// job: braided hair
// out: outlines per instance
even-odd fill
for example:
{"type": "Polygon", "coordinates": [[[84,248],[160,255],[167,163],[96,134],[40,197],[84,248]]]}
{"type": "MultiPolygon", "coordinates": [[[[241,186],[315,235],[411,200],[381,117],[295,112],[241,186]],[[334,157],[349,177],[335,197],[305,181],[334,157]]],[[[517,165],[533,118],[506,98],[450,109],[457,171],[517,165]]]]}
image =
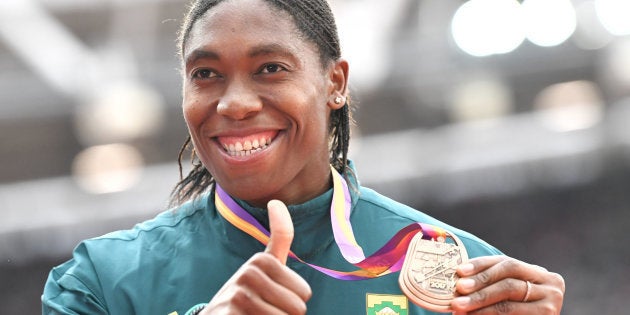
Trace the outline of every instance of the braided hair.
{"type": "MultiPolygon", "coordinates": [[[[289,13],[301,34],[308,40],[317,45],[321,64],[324,68],[329,62],[338,60],[341,56],[341,50],[334,16],[326,0],[264,0],[277,9],[289,13]]],[[[178,157],[180,180],[174,188],[171,194],[171,205],[176,205],[198,196],[214,183],[214,178],[203,165],[196,154],[189,135],[180,150],[178,157]],[[183,175],[182,160],[189,149],[192,168],[185,178],[183,175]]],[[[348,152],[350,133],[350,125],[352,120],[349,100],[347,100],[343,107],[331,113],[329,129],[330,163],[339,172],[344,175],[351,171],[348,165],[348,152]]],[[[178,44],[180,56],[184,56],[185,47],[191,31],[195,23],[207,12],[224,0],[193,0],[185,17],[179,33],[178,44]]]]}

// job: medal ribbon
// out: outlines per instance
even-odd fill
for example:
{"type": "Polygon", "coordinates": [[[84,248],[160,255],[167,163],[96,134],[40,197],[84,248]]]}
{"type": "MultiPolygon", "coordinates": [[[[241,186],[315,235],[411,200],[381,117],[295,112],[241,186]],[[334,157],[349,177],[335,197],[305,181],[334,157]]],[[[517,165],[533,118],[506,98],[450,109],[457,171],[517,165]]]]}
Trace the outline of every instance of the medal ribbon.
{"type": "MultiPolygon", "coordinates": [[[[356,242],[350,221],[350,215],[352,206],[350,193],[346,182],[342,176],[331,166],[333,178],[333,196],[331,206],[331,221],[335,240],[342,254],[347,261],[360,269],[352,271],[338,271],[308,263],[300,258],[290,250],[288,256],[331,277],[342,280],[363,280],[382,276],[399,271],[402,267],[408,246],[414,236],[420,232],[423,239],[436,240],[441,237],[446,238],[447,232],[442,228],[420,223],[414,223],[405,227],[398,232],[383,246],[366,259],[361,246],[356,242]]],[[[270,238],[270,232],[264,227],[250,214],[233,200],[217,183],[215,189],[215,205],[219,213],[229,222],[240,230],[253,237],[266,246],[270,238]]]]}

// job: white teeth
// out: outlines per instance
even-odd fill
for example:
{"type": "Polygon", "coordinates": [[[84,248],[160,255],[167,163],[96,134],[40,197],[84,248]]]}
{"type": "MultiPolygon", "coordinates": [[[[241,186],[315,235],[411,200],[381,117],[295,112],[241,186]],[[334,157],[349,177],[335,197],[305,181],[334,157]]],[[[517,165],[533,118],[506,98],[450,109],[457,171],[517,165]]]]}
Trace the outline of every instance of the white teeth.
{"type": "Polygon", "coordinates": [[[228,144],[222,144],[223,147],[228,154],[232,156],[248,156],[252,154],[260,151],[264,149],[271,143],[271,138],[264,138],[256,139],[252,141],[248,140],[243,143],[239,142],[236,142],[232,144],[226,145],[228,144]]]}

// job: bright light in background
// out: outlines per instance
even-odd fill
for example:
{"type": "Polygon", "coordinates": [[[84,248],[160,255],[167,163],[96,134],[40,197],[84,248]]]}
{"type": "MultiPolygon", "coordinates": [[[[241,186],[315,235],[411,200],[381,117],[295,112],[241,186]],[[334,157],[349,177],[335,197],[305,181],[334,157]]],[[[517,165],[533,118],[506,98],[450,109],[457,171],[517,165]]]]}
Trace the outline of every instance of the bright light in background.
{"type": "Polygon", "coordinates": [[[164,103],[162,96],[150,87],[136,82],[123,82],[101,89],[97,94],[93,96],[93,100],[77,108],[76,118],[77,134],[84,144],[89,145],[122,142],[153,134],[162,126],[164,103]]]}
{"type": "Polygon", "coordinates": [[[511,89],[499,80],[485,79],[481,79],[461,84],[455,87],[449,94],[452,95],[450,110],[451,119],[456,122],[489,120],[501,117],[507,115],[511,111],[513,106],[511,89]]]}
{"type": "Polygon", "coordinates": [[[610,84],[623,91],[630,91],[630,38],[616,41],[606,52],[607,54],[605,61],[606,72],[609,76],[611,80],[610,84]]]}
{"type": "Polygon", "coordinates": [[[579,21],[576,31],[572,38],[575,44],[582,49],[589,50],[594,50],[603,48],[613,40],[613,36],[604,28],[597,15],[594,2],[592,1],[586,1],[579,4],[576,9],[577,20],[579,21]]]}
{"type": "Polygon", "coordinates": [[[139,182],[144,164],[143,158],[138,150],[131,146],[123,144],[111,144],[107,145],[95,146],[86,149],[77,155],[73,163],[73,176],[78,185],[87,192],[98,194],[109,193],[123,191],[132,187],[139,182]]]}
{"type": "Polygon", "coordinates": [[[527,39],[536,45],[546,47],[559,45],[569,38],[576,28],[576,14],[570,0],[525,0],[522,4],[521,9],[524,15],[524,20],[527,39]]]}
{"type": "Polygon", "coordinates": [[[486,56],[496,54],[501,54],[510,52],[517,48],[524,40],[524,32],[522,28],[520,6],[518,2],[514,0],[470,0],[462,5],[456,12],[452,21],[452,35],[457,45],[468,54],[475,56],[486,56]]]}
{"type": "Polygon", "coordinates": [[[511,52],[519,46],[526,38],[535,45],[546,47],[559,45],[567,40],[575,32],[577,25],[577,19],[575,10],[570,0],[526,0],[521,4],[515,0],[470,0],[459,7],[455,13],[451,25],[453,38],[460,49],[471,55],[480,57],[511,52]]]}
{"type": "Polygon", "coordinates": [[[605,28],[612,34],[617,36],[630,35],[630,1],[626,0],[595,0],[595,6],[598,17],[605,28]]]}
{"type": "Polygon", "coordinates": [[[603,116],[603,100],[597,84],[589,81],[573,81],[551,85],[538,94],[534,103],[536,114],[543,124],[553,130],[560,132],[565,132],[586,129],[594,126],[602,120],[603,116]]]}
{"type": "Polygon", "coordinates": [[[338,24],[344,55],[355,64],[360,66],[353,67],[353,75],[350,77],[354,84],[366,89],[371,89],[381,83],[382,78],[379,74],[386,72],[386,45],[382,44],[383,37],[380,31],[375,34],[364,30],[370,27],[364,24],[371,22],[377,19],[377,14],[365,8],[363,3],[350,1],[345,6],[350,7],[355,6],[355,9],[344,7],[345,19],[339,19],[338,24]],[[367,51],[371,53],[364,53],[367,51]],[[375,39],[381,39],[381,41],[375,39]]]}
{"type": "Polygon", "coordinates": [[[407,0],[363,0],[359,1],[331,1],[331,5],[337,17],[336,21],[338,29],[344,57],[351,61],[352,74],[350,78],[351,84],[362,90],[371,90],[377,88],[386,77],[382,74],[388,72],[391,49],[391,45],[386,44],[396,35],[397,27],[406,6],[407,0]]]}

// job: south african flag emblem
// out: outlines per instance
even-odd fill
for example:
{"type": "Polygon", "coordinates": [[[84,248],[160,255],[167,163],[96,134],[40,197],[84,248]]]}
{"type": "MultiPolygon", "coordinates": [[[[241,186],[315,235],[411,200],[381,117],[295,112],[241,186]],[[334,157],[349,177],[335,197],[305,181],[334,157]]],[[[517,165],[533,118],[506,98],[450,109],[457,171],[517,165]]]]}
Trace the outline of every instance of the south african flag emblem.
{"type": "Polygon", "coordinates": [[[408,315],[408,301],[405,295],[396,295],[376,294],[366,293],[366,305],[367,315],[408,315]]]}

